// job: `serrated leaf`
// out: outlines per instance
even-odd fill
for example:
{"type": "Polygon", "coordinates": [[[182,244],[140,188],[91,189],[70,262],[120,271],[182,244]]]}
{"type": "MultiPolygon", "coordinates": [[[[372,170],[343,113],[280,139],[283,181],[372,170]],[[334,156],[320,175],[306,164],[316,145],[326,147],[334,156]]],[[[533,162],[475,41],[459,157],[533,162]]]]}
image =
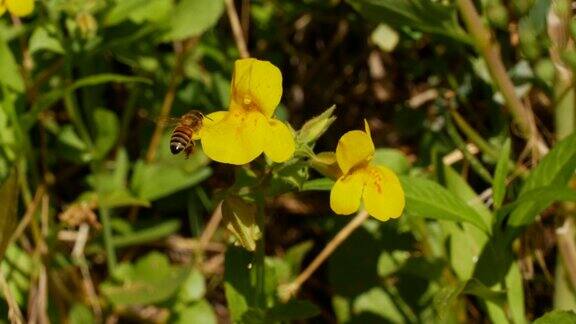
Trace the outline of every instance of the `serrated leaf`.
{"type": "Polygon", "coordinates": [[[469,42],[468,37],[458,23],[457,12],[453,5],[445,5],[441,3],[428,0],[347,0],[356,10],[369,19],[378,22],[385,23],[395,28],[401,28],[406,26],[426,32],[447,36],[463,42],[469,42]]]}
{"type": "Polygon", "coordinates": [[[474,225],[485,232],[489,232],[489,228],[478,213],[463,201],[447,190],[435,182],[426,179],[414,178],[400,177],[403,188],[405,192],[406,202],[406,209],[410,214],[423,217],[461,222],[467,222],[474,225]]]}

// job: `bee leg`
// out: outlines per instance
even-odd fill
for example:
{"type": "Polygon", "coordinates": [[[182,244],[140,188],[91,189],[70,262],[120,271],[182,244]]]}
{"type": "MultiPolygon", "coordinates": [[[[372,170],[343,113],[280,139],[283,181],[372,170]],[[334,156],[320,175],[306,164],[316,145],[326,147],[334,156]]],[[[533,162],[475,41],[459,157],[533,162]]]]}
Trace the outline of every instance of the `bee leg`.
{"type": "Polygon", "coordinates": [[[194,152],[194,148],[195,146],[194,142],[192,142],[186,147],[185,152],[186,159],[188,159],[193,152],[194,152]]]}

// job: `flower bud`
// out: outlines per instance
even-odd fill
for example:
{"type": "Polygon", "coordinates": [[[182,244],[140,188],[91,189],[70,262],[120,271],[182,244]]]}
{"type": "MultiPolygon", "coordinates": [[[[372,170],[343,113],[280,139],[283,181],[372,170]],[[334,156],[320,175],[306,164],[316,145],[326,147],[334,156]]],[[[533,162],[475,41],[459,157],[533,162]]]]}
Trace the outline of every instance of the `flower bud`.
{"type": "Polygon", "coordinates": [[[297,142],[301,144],[308,144],[313,142],[317,140],[329,127],[333,123],[336,118],[332,115],[335,109],[334,105],[320,115],[313,118],[305,123],[302,127],[298,133],[297,138],[297,142]]]}

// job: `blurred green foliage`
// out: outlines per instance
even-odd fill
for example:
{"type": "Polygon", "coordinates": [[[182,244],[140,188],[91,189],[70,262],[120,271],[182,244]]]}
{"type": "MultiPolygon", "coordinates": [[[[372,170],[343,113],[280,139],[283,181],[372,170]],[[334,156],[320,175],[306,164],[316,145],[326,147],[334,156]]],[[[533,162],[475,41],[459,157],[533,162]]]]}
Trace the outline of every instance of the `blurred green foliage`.
{"type": "Polygon", "coordinates": [[[506,97],[462,17],[462,0],[446,1],[418,0],[234,1],[251,55],[277,64],[284,76],[284,96],[276,117],[292,122],[298,146],[294,160],[274,165],[262,158],[247,166],[235,168],[213,163],[198,149],[189,159],[169,153],[170,126],[165,128],[157,148],[150,144],[162,107],[168,106],[174,118],[196,108],[207,114],[228,107],[232,66],[239,56],[224,0],[41,0],[30,17],[0,17],[0,268],[9,288],[0,290],[0,323],[8,322],[7,289],[28,321],[82,323],[114,321],[198,323],[271,323],[296,321],[354,323],[460,323],[464,322],[569,323],[575,322],[574,218],[576,151],[574,84],[576,26],[564,0],[475,1],[483,26],[489,27],[516,95],[525,107],[542,142],[521,135],[509,112],[506,97]],[[382,223],[370,218],[351,234],[299,291],[298,299],[283,300],[277,287],[291,283],[349,220],[330,213],[327,193],[332,187],[330,158],[319,153],[333,150],[344,131],[362,128],[366,118],[378,147],[373,163],[386,165],[400,176],[406,196],[406,211],[400,219],[382,223]],[[265,278],[258,291],[258,254],[253,252],[264,238],[266,246],[262,259],[265,278]],[[208,235],[221,203],[222,225],[208,235]],[[265,194],[250,191],[266,181],[265,194]],[[256,224],[265,212],[265,231],[256,224]],[[23,226],[17,237],[12,237],[19,221],[23,226]],[[153,159],[147,157],[150,150],[158,150],[153,159]]]}

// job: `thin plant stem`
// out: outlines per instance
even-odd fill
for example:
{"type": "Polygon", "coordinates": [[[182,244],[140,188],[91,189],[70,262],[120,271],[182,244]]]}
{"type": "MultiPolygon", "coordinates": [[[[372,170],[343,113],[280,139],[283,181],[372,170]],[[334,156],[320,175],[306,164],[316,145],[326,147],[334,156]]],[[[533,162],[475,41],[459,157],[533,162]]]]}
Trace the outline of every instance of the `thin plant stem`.
{"type": "Polygon", "coordinates": [[[306,282],[310,277],[326,260],[358,227],[360,227],[369,216],[368,211],[362,210],[344,227],[339,231],[336,235],[303,271],[291,282],[278,288],[280,299],[287,300],[296,294],[304,282],[306,282]]]}
{"type": "Polygon", "coordinates": [[[490,31],[483,23],[472,1],[470,0],[457,0],[456,3],[465,24],[470,34],[479,53],[485,61],[489,72],[496,87],[500,90],[505,101],[508,109],[519,128],[522,135],[528,140],[539,140],[536,128],[528,111],[521,102],[515,92],[514,86],[510,78],[502,61],[499,46],[494,42],[490,31]]]}
{"type": "Polygon", "coordinates": [[[239,52],[241,58],[246,58],[250,57],[247,47],[246,42],[242,28],[233,0],[225,0],[226,7],[235,42],[239,52]]]}
{"type": "MultiPolygon", "coordinates": [[[[168,117],[171,111],[176,94],[177,88],[180,83],[182,76],[182,65],[189,50],[194,46],[197,41],[197,38],[193,38],[181,43],[176,43],[175,46],[176,58],[168,86],[168,89],[164,98],[158,118],[161,119],[168,117]]],[[[161,122],[157,123],[152,136],[150,142],[146,156],[146,161],[151,162],[155,160],[158,147],[165,127],[164,123],[161,122]]]]}
{"type": "Polygon", "coordinates": [[[497,160],[499,158],[499,154],[493,146],[483,139],[481,135],[477,133],[475,129],[454,109],[450,109],[451,116],[452,116],[454,121],[460,130],[465,134],[468,139],[472,142],[482,151],[493,159],[497,160]]]}
{"type": "Polygon", "coordinates": [[[477,158],[468,151],[467,146],[455,128],[450,118],[447,118],[447,133],[466,159],[469,161],[471,166],[474,170],[479,175],[486,181],[489,183],[492,183],[492,177],[490,174],[477,158]]]}
{"type": "Polygon", "coordinates": [[[13,324],[19,324],[24,323],[24,319],[22,314],[16,301],[10,289],[3,273],[0,268],[0,290],[4,296],[5,299],[8,306],[8,317],[13,324]]]}
{"type": "Polygon", "coordinates": [[[103,206],[99,203],[99,212],[102,224],[103,230],[103,235],[107,261],[108,272],[111,274],[113,273],[115,269],[117,264],[117,260],[115,248],[113,240],[112,228],[111,227],[110,212],[108,208],[103,206]]]}

